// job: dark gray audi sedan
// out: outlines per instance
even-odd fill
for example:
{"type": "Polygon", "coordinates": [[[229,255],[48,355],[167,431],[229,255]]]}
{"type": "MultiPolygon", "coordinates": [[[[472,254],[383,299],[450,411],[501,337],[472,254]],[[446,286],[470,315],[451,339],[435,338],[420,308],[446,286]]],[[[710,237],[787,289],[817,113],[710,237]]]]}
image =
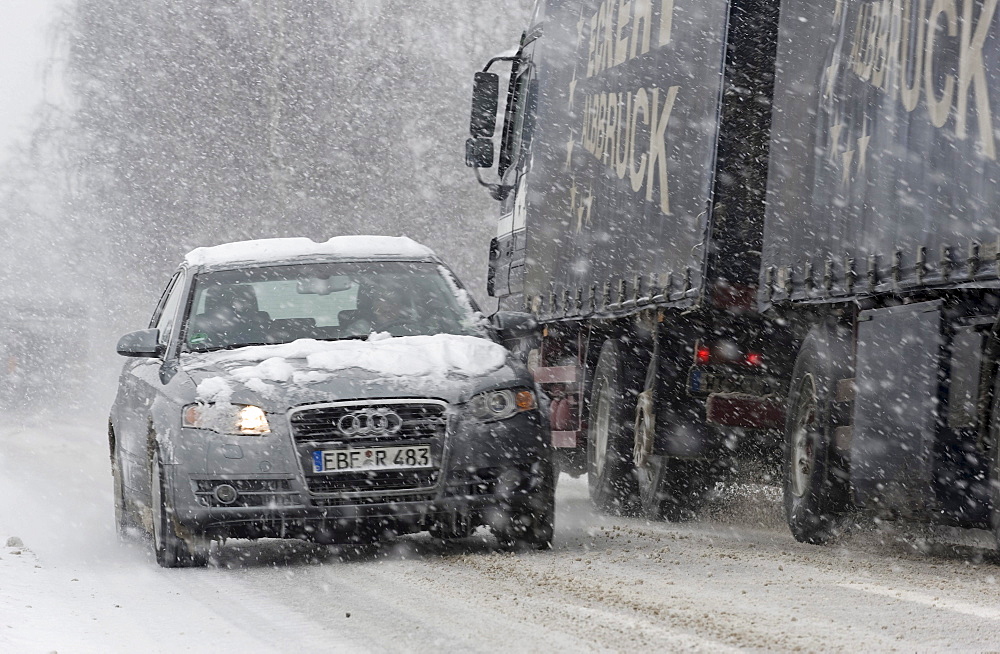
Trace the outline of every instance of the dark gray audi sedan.
{"type": "Polygon", "coordinates": [[[534,324],[526,314],[500,313],[486,321],[453,275],[430,250],[406,238],[351,236],[319,243],[306,239],[270,239],[196,249],[188,255],[166,287],[147,329],[127,334],[118,343],[118,353],[127,357],[110,417],[109,433],[117,525],[122,537],[144,530],[151,535],[158,563],[166,567],[205,565],[212,540],[267,537],[307,539],[330,544],[366,543],[394,535],[427,530],[438,538],[462,538],[480,526],[490,527],[503,547],[547,549],[552,542],[555,486],[546,423],[528,370],[503,345],[506,339],[532,339],[534,324]]]}

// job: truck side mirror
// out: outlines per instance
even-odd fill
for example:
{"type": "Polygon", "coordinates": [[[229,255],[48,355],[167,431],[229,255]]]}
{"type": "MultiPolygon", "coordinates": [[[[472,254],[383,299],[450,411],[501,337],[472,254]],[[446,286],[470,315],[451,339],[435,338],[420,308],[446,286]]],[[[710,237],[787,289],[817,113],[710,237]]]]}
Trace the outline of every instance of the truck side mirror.
{"type": "Polygon", "coordinates": [[[494,147],[491,138],[471,138],[466,141],[465,163],[468,167],[477,168],[488,168],[492,167],[494,160],[494,147]]]}
{"type": "Polygon", "coordinates": [[[472,102],[472,109],[470,125],[470,135],[476,138],[489,138],[494,135],[498,108],[499,84],[499,77],[496,73],[475,72],[472,102]]]}

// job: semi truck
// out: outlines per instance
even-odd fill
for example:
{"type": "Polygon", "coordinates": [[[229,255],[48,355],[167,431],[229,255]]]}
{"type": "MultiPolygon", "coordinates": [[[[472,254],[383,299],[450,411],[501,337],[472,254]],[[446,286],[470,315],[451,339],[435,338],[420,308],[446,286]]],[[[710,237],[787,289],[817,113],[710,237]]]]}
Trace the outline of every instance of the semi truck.
{"type": "Polygon", "coordinates": [[[741,442],[780,445],[785,514],[795,539],[821,544],[837,534],[847,513],[859,509],[884,517],[976,528],[1000,528],[1000,393],[996,393],[1000,344],[1000,172],[995,147],[1000,128],[992,113],[1000,98],[1000,37],[995,0],[541,0],[515,54],[491,59],[476,76],[466,161],[501,206],[496,237],[491,241],[488,287],[503,308],[532,311],[543,328],[540,346],[529,354],[536,380],[551,398],[552,438],[567,469],[587,472],[592,502],[601,509],[670,518],[689,516],[741,442]],[[500,113],[499,80],[509,80],[500,113]]]}

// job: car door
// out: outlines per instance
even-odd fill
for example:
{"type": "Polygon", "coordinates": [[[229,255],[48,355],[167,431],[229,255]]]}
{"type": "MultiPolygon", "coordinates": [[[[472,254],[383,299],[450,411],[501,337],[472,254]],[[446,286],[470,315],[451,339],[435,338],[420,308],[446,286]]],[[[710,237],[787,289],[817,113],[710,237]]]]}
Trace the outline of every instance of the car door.
{"type": "MultiPolygon", "coordinates": [[[[119,435],[123,482],[129,488],[143,493],[148,490],[148,464],[147,441],[149,432],[150,410],[156,397],[164,385],[161,381],[160,372],[164,362],[161,357],[131,359],[124,367],[121,378],[121,391],[119,417],[119,435]]],[[[154,312],[149,327],[159,329],[159,344],[167,351],[178,326],[186,292],[185,274],[182,269],[171,278],[154,312]]]]}

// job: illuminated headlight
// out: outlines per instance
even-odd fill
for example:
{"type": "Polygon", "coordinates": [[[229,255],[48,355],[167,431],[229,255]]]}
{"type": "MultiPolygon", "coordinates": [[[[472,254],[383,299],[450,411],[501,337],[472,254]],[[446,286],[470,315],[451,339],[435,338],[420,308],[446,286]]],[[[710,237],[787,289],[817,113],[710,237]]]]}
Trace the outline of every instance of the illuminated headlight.
{"type": "Polygon", "coordinates": [[[263,409],[252,405],[228,404],[207,404],[199,403],[186,406],[183,411],[183,426],[193,428],[204,429],[226,434],[259,435],[270,433],[267,417],[263,409]]]}
{"type": "Polygon", "coordinates": [[[537,405],[533,391],[526,390],[514,390],[504,389],[482,393],[473,397],[470,402],[470,407],[472,415],[482,421],[494,421],[507,419],[521,412],[535,409],[537,405]]]}

